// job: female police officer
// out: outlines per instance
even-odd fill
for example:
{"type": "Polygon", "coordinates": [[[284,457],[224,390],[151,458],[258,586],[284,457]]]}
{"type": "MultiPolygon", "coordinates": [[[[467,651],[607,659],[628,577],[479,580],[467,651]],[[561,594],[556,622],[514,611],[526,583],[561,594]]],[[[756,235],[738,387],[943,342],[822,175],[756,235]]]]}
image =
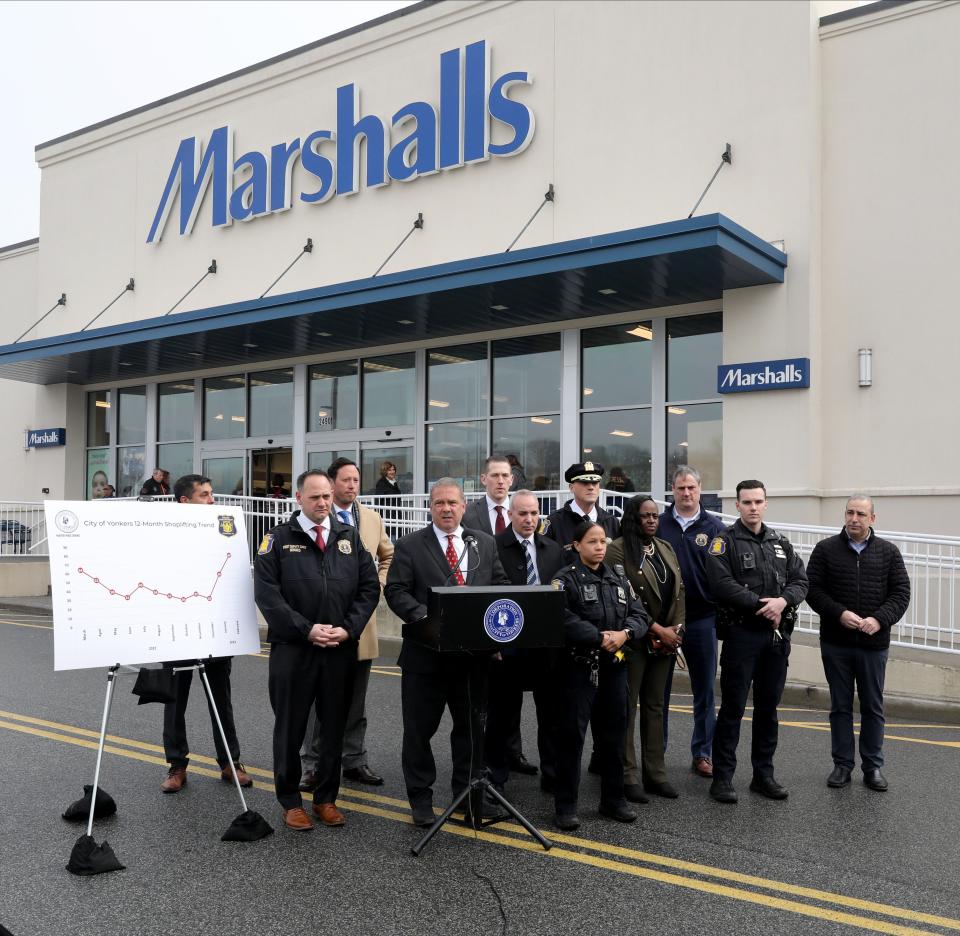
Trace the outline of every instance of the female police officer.
{"type": "Polygon", "coordinates": [[[648,630],[648,618],[641,603],[633,598],[622,566],[614,570],[603,565],[607,542],[606,533],[600,525],[586,518],[575,530],[573,541],[577,561],[560,572],[552,584],[566,592],[564,622],[566,651],[562,654],[560,668],[561,696],[558,725],[555,803],[555,825],[562,830],[575,830],[580,824],[576,814],[582,753],[587,723],[592,725],[595,748],[601,770],[601,796],[599,810],[601,815],[627,823],[636,819],[636,813],[628,807],[624,795],[623,755],[627,716],[627,675],[622,649],[627,640],[639,640],[648,630]]]}

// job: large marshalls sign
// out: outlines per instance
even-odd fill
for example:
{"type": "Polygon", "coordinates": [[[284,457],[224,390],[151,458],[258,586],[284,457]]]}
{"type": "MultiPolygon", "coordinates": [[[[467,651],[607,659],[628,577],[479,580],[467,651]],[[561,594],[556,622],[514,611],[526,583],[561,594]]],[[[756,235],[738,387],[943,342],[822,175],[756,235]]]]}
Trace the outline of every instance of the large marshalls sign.
{"type": "Polygon", "coordinates": [[[243,514],[239,507],[145,502],[47,501],[45,507],[51,571],[55,670],[62,670],[236,655],[259,651],[260,646],[243,514]]]}

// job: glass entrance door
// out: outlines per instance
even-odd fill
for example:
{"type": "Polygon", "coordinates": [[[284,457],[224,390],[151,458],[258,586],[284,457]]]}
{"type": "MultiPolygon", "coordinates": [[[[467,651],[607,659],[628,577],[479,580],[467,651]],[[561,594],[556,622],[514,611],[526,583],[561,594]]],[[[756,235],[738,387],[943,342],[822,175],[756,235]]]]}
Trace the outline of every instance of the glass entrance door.
{"type": "Polygon", "coordinates": [[[360,466],[361,494],[383,496],[388,495],[413,493],[414,471],[414,449],[412,440],[384,445],[380,442],[362,444],[360,466]],[[387,483],[387,479],[395,479],[397,487],[394,487],[387,483]]]}
{"type": "Polygon", "coordinates": [[[202,466],[203,474],[210,478],[215,494],[230,495],[244,495],[246,491],[245,475],[246,459],[242,452],[230,452],[203,459],[202,466]]]}
{"type": "Polygon", "coordinates": [[[288,448],[250,450],[249,460],[250,495],[255,497],[288,498],[293,496],[294,481],[292,473],[292,449],[288,448]]]}

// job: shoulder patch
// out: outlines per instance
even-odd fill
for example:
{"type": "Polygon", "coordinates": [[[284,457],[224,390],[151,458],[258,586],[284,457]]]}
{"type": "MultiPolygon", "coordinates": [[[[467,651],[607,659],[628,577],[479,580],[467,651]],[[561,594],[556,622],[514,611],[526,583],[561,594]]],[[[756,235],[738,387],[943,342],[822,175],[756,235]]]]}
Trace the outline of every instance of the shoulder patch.
{"type": "Polygon", "coordinates": [[[726,540],[720,536],[716,536],[711,542],[709,548],[709,552],[711,555],[720,556],[725,554],[727,547],[726,540]]]}
{"type": "Polygon", "coordinates": [[[266,534],[263,538],[258,549],[258,555],[264,555],[270,552],[272,549],[274,538],[273,534],[266,534]]]}
{"type": "Polygon", "coordinates": [[[560,579],[553,579],[551,582],[551,586],[556,590],[564,590],[565,586],[563,581],[560,579]]]}
{"type": "Polygon", "coordinates": [[[549,516],[541,520],[539,527],[537,531],[540,535],[545,535],[550,526],[550,521],[549,516]]]}

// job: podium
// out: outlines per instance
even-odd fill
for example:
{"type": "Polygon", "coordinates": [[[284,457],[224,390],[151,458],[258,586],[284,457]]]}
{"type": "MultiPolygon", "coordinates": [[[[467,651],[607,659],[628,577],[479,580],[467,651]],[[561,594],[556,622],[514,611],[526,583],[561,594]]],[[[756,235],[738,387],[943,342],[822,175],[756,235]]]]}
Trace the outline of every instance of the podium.
{"type": "MultiPolygon", "coordinates": [[[[426,645],[440,652],[466,652],[479,655],[492,654],[508,648],[525,649],[547,649],[561,647],[564,642],[562,622],[565,600],[562,592],[549,586],[454,586],[431,588],[428,603],[428,617],[423,621],[404,626],[403,637],[426,645]]],[[[487,827],[512,816],[548,851],[552,844],[483,776],[473,778],[411,850],[417,857],[465,799],[469,804],[468,812],[473,828],[487,827]],[[483,819],[481,806],[486,793],[507,812],[489,819],[483,819]]],[[[473,693],[473,673],[471,673],[469,690],[473,693]]]]}

